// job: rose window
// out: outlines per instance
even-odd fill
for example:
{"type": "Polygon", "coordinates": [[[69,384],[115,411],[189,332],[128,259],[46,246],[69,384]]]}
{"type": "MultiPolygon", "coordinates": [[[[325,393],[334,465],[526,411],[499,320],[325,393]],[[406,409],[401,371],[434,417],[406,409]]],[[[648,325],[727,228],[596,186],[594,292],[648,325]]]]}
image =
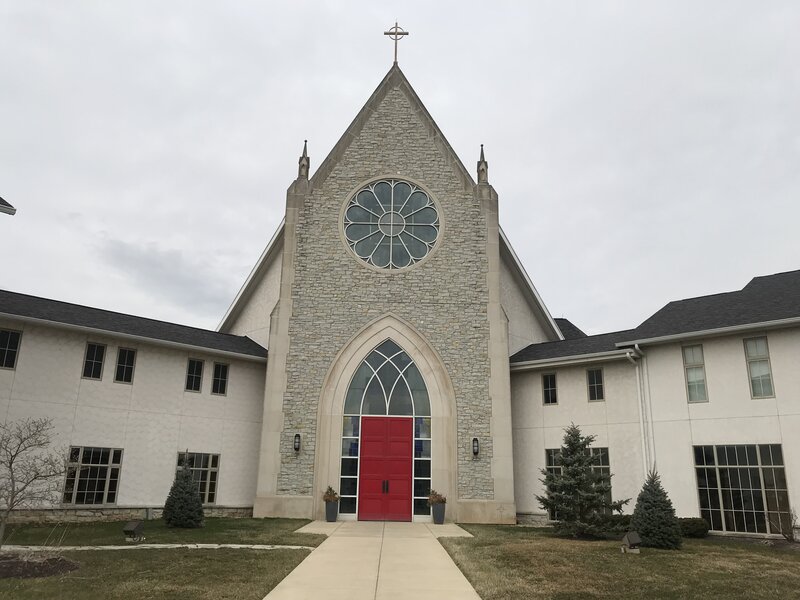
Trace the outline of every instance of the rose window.
{"type": "Polygon", "coordinates": [[[347,206],[344,217],[344,233],[349,246],[357,256],[369,264],[380,268],[399,269],[410,266],[423,259],[432,249],[438,237],[440,225],[437,209],[427,193],[415,185],[399,180],[382,180],[366,186],[356,193],[347,206]]]}

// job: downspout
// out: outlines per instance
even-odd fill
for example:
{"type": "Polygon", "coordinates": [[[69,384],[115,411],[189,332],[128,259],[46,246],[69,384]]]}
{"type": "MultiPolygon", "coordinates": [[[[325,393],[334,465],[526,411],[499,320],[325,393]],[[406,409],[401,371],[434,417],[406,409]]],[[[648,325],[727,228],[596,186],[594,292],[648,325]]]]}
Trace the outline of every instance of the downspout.
{"type": "Polygon", "coordinates": [[[645,424],[647,437],[649,461],[648,466],[648,472],[656,469],[657,460],[655,446],[655,438],[652,411],[652,397],[650,392],[649,375],[649,370],[646,355],[637,342],[634,346],[636,351],[642,358],[642,396],[644,405],[646,409],[645,417],[645,424]]]}
{"type": "Polygon", "coordinates": [[[649,449],[647,441],[646,415],[645,414],[646,410],[643,395],[642,375],[640,367],[640,361],[636,360],[633,356],[639,356],[638,350],[628,350],[626,353],[626,358],[636,368],[636,383],[639,420],[642,463],[644,476],[648,474],[649,454],[649,449]]]}

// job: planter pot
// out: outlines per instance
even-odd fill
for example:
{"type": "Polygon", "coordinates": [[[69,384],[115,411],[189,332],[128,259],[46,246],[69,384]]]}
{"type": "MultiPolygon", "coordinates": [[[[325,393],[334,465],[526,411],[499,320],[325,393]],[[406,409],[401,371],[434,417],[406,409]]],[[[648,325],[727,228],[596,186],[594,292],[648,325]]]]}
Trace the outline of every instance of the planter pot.
{"type": "Polygon", "coordinates": [[[326,511],[325,509],[326,517],[326,522],[336,522],[338,514],[338,501],[336,502],[326,502],[326,511]]]}
{"type": "Polygon", "coordinates": [[[431,509],[432,507],[433,522],[440,525],[444,523],[444,519],[445,511],[446,504],[442,503],[438,503],[436,504],[432,504],[431,509]]]}

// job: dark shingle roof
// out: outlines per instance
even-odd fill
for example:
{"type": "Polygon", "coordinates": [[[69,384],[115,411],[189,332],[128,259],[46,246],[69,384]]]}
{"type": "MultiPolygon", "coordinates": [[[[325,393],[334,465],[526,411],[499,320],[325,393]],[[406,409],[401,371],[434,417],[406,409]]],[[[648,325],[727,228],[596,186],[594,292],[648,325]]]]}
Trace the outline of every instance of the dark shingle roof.
{"type": "Polygon", "coordinates": [[[112,334],[117,333],[194,346],[214,350],[258,357],[267,357],[267,350],[247,337],[227,334],[94,308],[7,291],[0,290],[0,313],[11,315],[45,320],[106,331],[112,334]]]}
{"type": "Polygon", "coordinates": [[[800,270],[753,278],[742,290],[670,302],[636,328],[629,340],[639,340],[677,334],[772,321],[796,317],[800,317],[800,270]]]}
{"type": "Polygon", "coordinates": [[[573,356],[618,350],[615,344],[620,341],[629,339],[633,329],[572,339],[567,339],[563,341],[546,342],[531,345],[519,351],[510,358],[511,364],[516,363],[546,359],[573,356]]]}
{"type": "Polygon", "coordinates": [[[0,198],[0,211],[2,212],[6,212],[12,214],[17,210],[10,204],[1,197],[0,198]]]}
{"type": "Polygon", "coordinates": [[[566,318],[554,318],[555,321],[565,339],[574,339],[588,336],[586,334],[566,318]]]}

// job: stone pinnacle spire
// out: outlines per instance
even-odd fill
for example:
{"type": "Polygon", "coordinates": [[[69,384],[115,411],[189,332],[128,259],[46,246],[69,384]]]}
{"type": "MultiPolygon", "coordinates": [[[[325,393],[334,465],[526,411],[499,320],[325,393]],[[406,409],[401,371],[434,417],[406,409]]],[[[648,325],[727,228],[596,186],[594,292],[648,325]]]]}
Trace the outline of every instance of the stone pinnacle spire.
{"type": "Polygon", "coordinates": [[[304,145],[302,154],[299,160],[298,174],[298,178],[303,179],[308,179],[308,176],[310,168],[310,160],[307,153],[307,140],[304,140],[304,145]]]}
{"type": "Polygon", "coordinates": [[[479,184],[484,183],[488,183],[488,162],[485,160],[483,144],[481,144],[480,158],[477,164],[477,178],[479,184]]]}

